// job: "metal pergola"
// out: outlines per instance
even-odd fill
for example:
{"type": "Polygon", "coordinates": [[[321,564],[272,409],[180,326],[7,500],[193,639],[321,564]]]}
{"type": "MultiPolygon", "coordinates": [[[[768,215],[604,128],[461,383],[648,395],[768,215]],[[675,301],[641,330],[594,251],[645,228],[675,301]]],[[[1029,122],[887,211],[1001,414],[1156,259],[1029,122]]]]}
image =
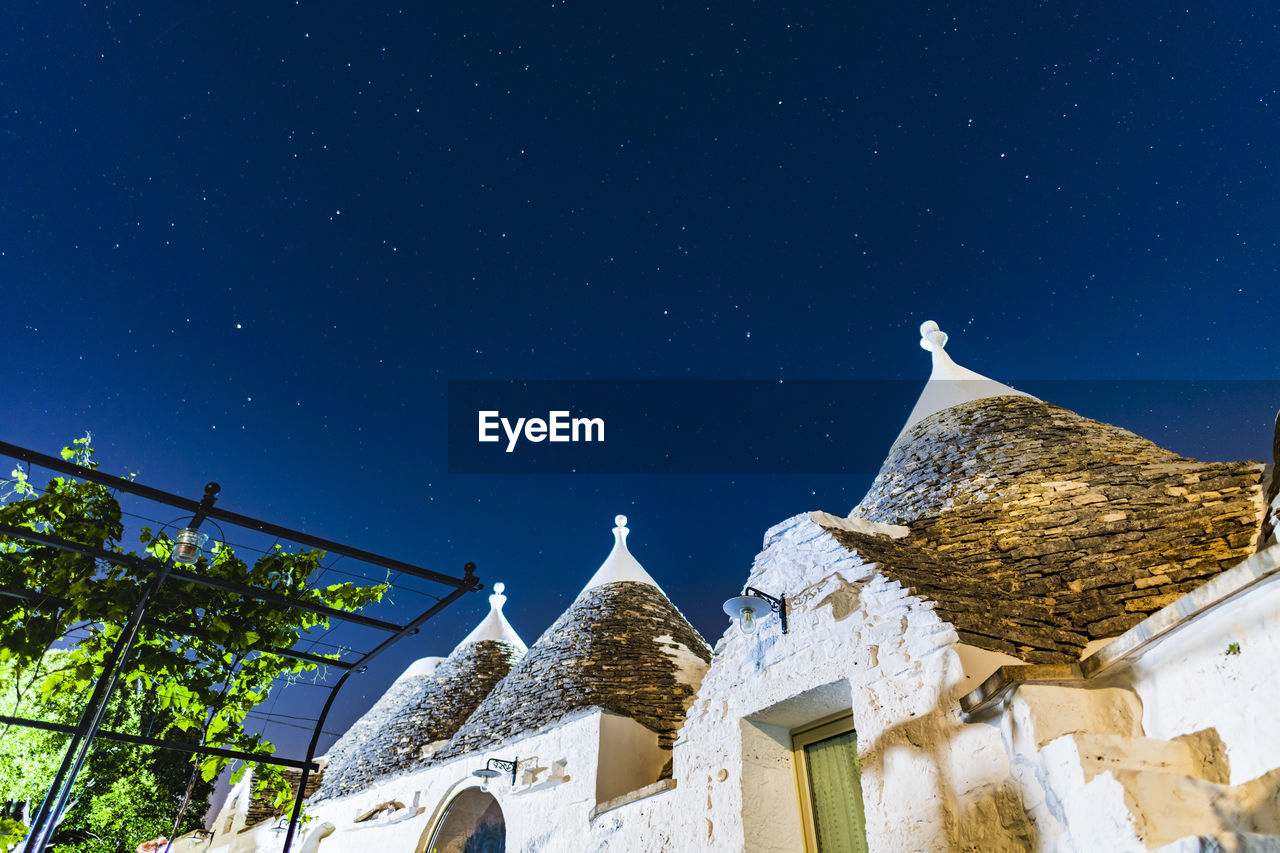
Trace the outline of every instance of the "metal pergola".
{"type": "MultiPolygon", "coordinates": [[[[190,568],[175,568],[172,552],[163,563],[112,552],[23,528],[0,523],[1,535],[145,571],[151,576],[105,663],[77,726],[1,715],[0,722],[70,734],[71,739],[50,788],[33,818],[23,849],[24,853],[43,853],[94,740],[99,737],[134,744],[292,768],[301,770],[282,850],[291,850],[310,773],[319,770],[314,758],[323,726],[338,694],[351,674],[365,672],[370,663],[402,638],[419,633],[421,626],[468,592],[482,590],[473,562],[465,564],[463,577],[458,578],[215,507],[220,485],[209,482],[201,500],[193,500],[1,441],[0,454],[191,513],[187,528],[197,529],[209,518],[452,588],[432,606],[407,623],[399,624],[340,610],[226,580],[204,576],[190,568]],[[157,591],[170,578],[285,607],[294,608],[389,634],[383,641],[353,661],[341,661],[303,651],[262,645],[255,651],[334,667],[343,674],[330,686],[303,759],[186,743],[101,729],[102,720],[142,625],[194,637],[205,636],[198,627],[171,622],[147,611],[157,591]]],[[[46,596],[36,590],[0,586],[0,596],[57,609],[71,602],[46,596]]]]}

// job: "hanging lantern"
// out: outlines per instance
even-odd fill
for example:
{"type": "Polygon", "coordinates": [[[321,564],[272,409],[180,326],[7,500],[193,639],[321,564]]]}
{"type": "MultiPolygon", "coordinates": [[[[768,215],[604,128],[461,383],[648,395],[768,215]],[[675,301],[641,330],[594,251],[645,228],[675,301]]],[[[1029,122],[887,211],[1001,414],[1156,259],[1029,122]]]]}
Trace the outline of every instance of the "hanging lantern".
{"type": "Polygon", "coordinates": [[[175,544],[173,552],[173,562],[184,565],[194,565],[199,559],[202,548],[208,539],[207,535],[194,528],[183,528],[176,533],[175,544]]]}

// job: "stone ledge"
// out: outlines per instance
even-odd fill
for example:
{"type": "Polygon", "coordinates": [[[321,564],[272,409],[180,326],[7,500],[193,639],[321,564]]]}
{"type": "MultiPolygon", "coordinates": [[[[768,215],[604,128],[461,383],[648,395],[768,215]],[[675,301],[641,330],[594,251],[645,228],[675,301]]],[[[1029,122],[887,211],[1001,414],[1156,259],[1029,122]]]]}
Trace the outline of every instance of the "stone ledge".
{"type": "Polygon", "coordinates": [[[996,704],[1013,688],[1021,684],[1034,683],[1067,684],[1084,682],[1085,678],[1077,664],[1041,664],[1019,665],[1002,665],[977,688],[961,697],[960,702],[961,709],[965,714],[973,715],[996,704]]]}
{"type": "Polygon", "coordinates": [[[1280,576],[1280,545],[1273,545],[1177,599],[1130,629],[1077,664],[1019,665],[1002,666],[977,688],[961,697],[960,706],[965,715],[973,715],[996,704],[1014,687],[1027,683],[1048,683],[1065,684],[1082,683],[1106,673],[1130,661],[1150,646],[1204,614],[1223,605],[1269,578],[1280,576]]]}
{"type": "Polygon", "coordinates": [[[590,811],[589,822],[593,822],[599,816],[605,813],[637,801],[651,797],[676,788],[677,784],[675,779],[668,778],[660,780],[633,791],[598,804],[590,811]]]}
{"type": "Polygon", "coordinates": [[[1081,662],[1081,668],[1086,677],[1094,677],[1108,671],[1129,660],[1164,637],[1203,614],[1224,604],[1268,578],[1280,573],[1280,545],[1275,545],[1254,554],[1239,564],[1177,599],[1095,652],[1081,662]]]}
{"type": "Polygon", "coordinates": [[[888,524],[881,522],[871,521],[858,517],[839,517],[823,511],[812,511],[809,518],[815,523],[826,528],[836,528],[847,531],[875,535],[886,536],[892,539],[901,539],[907,537],[910,533],[910,529],[905,526],[888,524]]]}

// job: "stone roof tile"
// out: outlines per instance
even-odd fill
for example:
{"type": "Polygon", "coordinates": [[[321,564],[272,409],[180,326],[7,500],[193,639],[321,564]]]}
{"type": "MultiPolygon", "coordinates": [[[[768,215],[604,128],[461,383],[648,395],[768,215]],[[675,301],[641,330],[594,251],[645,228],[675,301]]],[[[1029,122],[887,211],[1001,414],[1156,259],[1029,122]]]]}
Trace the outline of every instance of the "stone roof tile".
{"type": "Polygon", "coordinates": [[[451,738],[497,683],[508,674],[524,650],[504,641],[486,640],[461,645],[430,674],[402,677],[329,750],[325,782],[316,800],[357,793],[379,778],[402,772],[420,763],[431,746],[451,738]]]}
{"type": "Polygon", "coordinates": [[[448,759],[542,729],[582,709],[596,707],[630,717],[658,733],[660,745],[670,748],[691,701],[701,674],[710,660],[710,647],[656,585],[632,581],[619,581],[589,586],[532,647],[501,683],[491,692],[448,744],[435,753],[430,760],[448,759]]]}
{"type": "Polygon", "coordinates": [[[1261,462],[1203,463],[1173,453],[1127,431],[1026,396],[996,396],[969,401],[930,415],[904,431],[891,450],[869,492],[851,514],[875,523],[907,526],[910,535],[899,539],[827,524],[832,536],[917,594],[936,602],[938,614],[952,622],[963,641],[1039,663],[1075,660],[1089,640],[1118,635],[1164,605],[1248,556],[1254,549],[1264,516],[1261,462]]]}

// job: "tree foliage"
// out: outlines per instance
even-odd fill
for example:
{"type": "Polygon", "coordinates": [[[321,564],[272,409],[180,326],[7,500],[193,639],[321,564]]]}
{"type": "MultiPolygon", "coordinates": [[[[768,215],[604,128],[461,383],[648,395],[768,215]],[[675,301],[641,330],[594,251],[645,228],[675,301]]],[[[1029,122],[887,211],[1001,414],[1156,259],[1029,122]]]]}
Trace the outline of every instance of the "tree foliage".
{"type": "MultiPolygon", "coordinates": [[[[63,840],[78,830],[83,840],[56,844],[56,850],[90,853],[134,850],[139,839],[169,834],[190,776],[190,757],[178,752],[102,739],[96,742],[81,773],[76,795],[61,822],[63,840]]],[[[9,724],[0,730],[0,801],[38,805],[67,745],[68,735],[9,724]]],[[[145,691],[135,687],[121,690],[114,699],[106,720],[109,729],[133,732],[163,727],[158,710],[145,691]]],[[[68,694],[32,694],[23,697],[21,715],[54,723],[75,723],[83,698],[68,694]]],[[[199,781],[194,789],[181,832],[202,826],[213,784],[199,781]]],[[[0,667],[0,708],[4,714],[12,714],[18,701],[13,683],[14,667],[0,667]]],[[[45,656],[42,667],[55,670],[67,664],[69,652],[54,649],[45,656]]],[[[6,849],[0,827],[0,850],[6,849]]]]}
{"type": "MultiPolygon", "coordinates": [[[[274,654],[267,650],[293,647],[311,628],[328,628],[327,617],[170,578],[159,590],[149,611],[159,619],[143,626],[120,681],[131,694],[142,695],[161,724],[148,733],[154,737],[187,737],[202,744],[252,752],[269,753],[274,746],[244,726],[248,713],[266,699],[277,677],[302,678],[320,665],[274,654]]],[[[9,537],[0,537],[0,587],[36,591],[39,601],[0,596],[0,663],[13,675],[4,688],[20,712],[26,700],[82,706],[150,577],[169,556],[173,543],[167,531],[137,530],[142,547],[134,563],[120,565],[9,537]],[[55,645],[66,649],[52,667],[44,658],[55,645]]],[[[0,490],[0,522],[121,554],[125,531],[120,503],[108,487],[66,476],[54,477],[41,489],[19,467],[0,490]]],[[[317,550],[286,551],[278,546],[248,564],[229,548],[216,546],[191,571],[335,609],[353,611],[381,598],[387,586],[344,583],[322,586],[310,583],[325,554],[317,550]]],[[[290,792],[278,767],[258,764],[254,777],[275,791],[278,804],[286,802],[290,792]]],[[[89,468],[97,468],[89,435],[62,451],[63,458],[89,468]]],[[[198,760],[200,778],[210,782],[228,765],[228,759],[205,757],[198,760]]],[[[105,796],[105,781],[93,797],[105,796]]]]}

